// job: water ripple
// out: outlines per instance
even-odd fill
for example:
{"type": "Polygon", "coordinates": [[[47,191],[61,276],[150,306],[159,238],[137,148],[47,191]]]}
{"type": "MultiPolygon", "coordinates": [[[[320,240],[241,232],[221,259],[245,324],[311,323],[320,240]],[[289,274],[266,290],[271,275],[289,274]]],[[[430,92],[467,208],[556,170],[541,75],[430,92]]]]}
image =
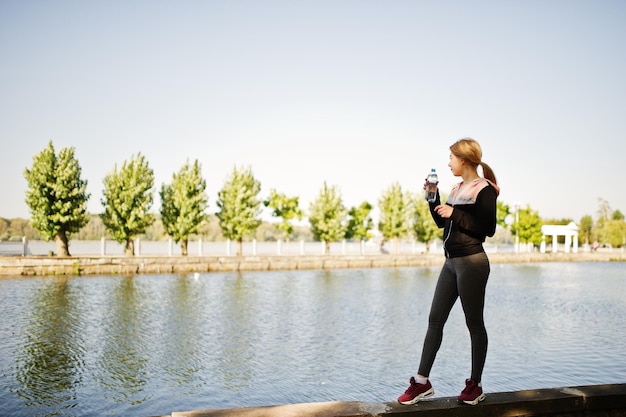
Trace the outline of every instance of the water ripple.
{"type": "MultiPolygon", "coordinates": [[[[183,275],[149,275],[130,277],[0,279],[0,402],[8,413],[17,416],[162,415],[177,410],[340,400],[375,402],[390,401],[405,389],[409,377],[416,372],[438,268],[402,268],[394,269],[313,271],[286,271],[200,274],[199,278],[183,275]]],[[[626,311],[623,264],[572,264],[493,265],[488,288],[485,315],[490,341],[483,383],[487,392],[589,384],[626,382],[626,336],[622,329],[626,311]]],[[[459,304],[452,311],[431,376],[438,396],[457,395],[470,371],[470,344],[459,304]]]]}

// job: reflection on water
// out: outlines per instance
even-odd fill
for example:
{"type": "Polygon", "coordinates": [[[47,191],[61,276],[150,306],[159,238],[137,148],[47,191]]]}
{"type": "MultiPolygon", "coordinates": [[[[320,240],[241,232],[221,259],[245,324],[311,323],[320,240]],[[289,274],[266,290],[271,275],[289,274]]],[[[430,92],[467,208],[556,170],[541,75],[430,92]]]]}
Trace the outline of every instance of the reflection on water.
{"type": "MultiPolygon", "coordinates": [[[[193,275],[160,275],[0,279],[0,403],[8,416],[164,415],[179,410],[333,400],[392,401],[405,389],[409,377],[416,372],[432,294],[440,268],[402,268],[394,269],[220,273],[193,275]]],[[[490,341],[484,381],[487,392],[562,386],[626,382],[626,335],[622,328],[626,315],[624,264],[615,263],[564,263],[550,264],[492,265],[485,314],[490,341]]],[[[431,375],[438,396],[457,395],[470,371],[470,349],[461,308],[457,303],[444,330],[444,339],[431,375]]]]}
{"type": "MultiPolygon", "coordinates": [[[[84,344],[81,340],[81,326],[79,313],[81,301],[69,285],[67,278],[47,282],[34,291],[28,305],[38,307],[30,309],[22,342],[22,350],[15,364],[15,378],[19,385],[15,393],[21,398],[25,406],[45,412],[75,406],[77,399],[77,389],[84,364],[84,344]]],[[[8,319],[3,314],[3,320],[8,319]]]]}
{"type": "Polygon", "coordinates": [[[103,337],[99,348],[101,352],[98,356],[96,378],[111,400],[118,403],[140,404],[146,400],[145,392],[150,370],[150,342],[152,316],[153,311],[145,300],[153,300],[152,295],[149,290],[143,293],[141,284],[133,279],[127,277],[118,279],[111,293],[111,302],[103,311],[105,319],[101,324],[103,337]]]}

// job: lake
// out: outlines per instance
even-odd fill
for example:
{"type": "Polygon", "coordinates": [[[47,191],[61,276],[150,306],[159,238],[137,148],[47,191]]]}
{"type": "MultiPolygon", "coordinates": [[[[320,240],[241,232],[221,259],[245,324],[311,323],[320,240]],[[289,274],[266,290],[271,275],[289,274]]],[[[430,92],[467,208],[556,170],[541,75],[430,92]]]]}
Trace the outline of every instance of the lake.
{"type": "MultiPolygon", "coordinates": [[[[13,416],[89,416],[116,415],[155,416],[185,410],[339,400],[377,402],[395,401],[416,371],[439,267],[416,268],[285,271],[175,275],[0,278],[0,403],[5,414],[13,416]]],[[[490,348],[482,381],[486,392],[610,383],[626,383],[626,267],[618,262],[494,264],[488,285],[485,315],[490,348]]],[[[470,344],[461,309],[457,302],[444,331],[444,339],[430,376],[437,396],[458,396],[470,371],[470,344]]]]}

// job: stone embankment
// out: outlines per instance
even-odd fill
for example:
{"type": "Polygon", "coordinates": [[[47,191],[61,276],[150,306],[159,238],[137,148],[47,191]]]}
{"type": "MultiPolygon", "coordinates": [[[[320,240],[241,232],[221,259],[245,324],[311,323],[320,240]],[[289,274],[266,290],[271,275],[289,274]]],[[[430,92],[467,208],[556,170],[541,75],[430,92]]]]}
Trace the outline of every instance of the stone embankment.
{"type": "Polygon", "coordinates": [[[455,397],[438,398],[424,400],[415,405],[407,406],[395,402],[383,403],[345,402],[341,401],[227,409],[210,409],[182,412],[173,412],[169,417],[357,417],[447,417],[451,416],[462,417],[515,417],[542,416],[565,417],[611,417],[626,416],[626,384],[615,384],[516,391],[517,392],[487,393],[487,399],[476,406],[460,405],[455,397]]]}
{"type": "MultiPolygon", "coordinates": [[[[402,255],[380,254],[382,255],[298,255],[254,256],[140,256],[136,257],[114,256],[103,256],[99,257],[83,256],[61,258],[40,256],[0,256],[0,276],[99,275],[112,275],[178,273],[287,270],[409,267],[426,266],[440,266],[443,262],[443,255],[424,254],[402,255]]],[[[489,253],[491,263],[571,262],[616,261],[626,261],[626,254],[617,250],[612,252],[594,253],[489,253]]]]}

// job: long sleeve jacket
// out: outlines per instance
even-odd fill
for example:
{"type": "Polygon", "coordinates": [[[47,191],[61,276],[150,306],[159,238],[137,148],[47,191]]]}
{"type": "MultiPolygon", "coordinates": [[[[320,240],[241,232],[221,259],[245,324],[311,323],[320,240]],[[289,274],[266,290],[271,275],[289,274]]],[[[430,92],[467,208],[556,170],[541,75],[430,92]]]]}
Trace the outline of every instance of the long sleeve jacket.
{"type": "Polygon", "coordinates": [[[432,217],[438,226],[444,229],[443,244],[446,257],[451,258],[472,255],[484,251],[482,244],[487,236],[493,236],[496,228],[496,202],[499,191],[498,186],[483,178],[479,178],[467,184],[459,183],[453,187],[446,204],[452,206],[454,209],[450,218],[444,219],[434,209],[437,205],[441,204],[438,192],[435,202],[429,204],[432,217]]]}

